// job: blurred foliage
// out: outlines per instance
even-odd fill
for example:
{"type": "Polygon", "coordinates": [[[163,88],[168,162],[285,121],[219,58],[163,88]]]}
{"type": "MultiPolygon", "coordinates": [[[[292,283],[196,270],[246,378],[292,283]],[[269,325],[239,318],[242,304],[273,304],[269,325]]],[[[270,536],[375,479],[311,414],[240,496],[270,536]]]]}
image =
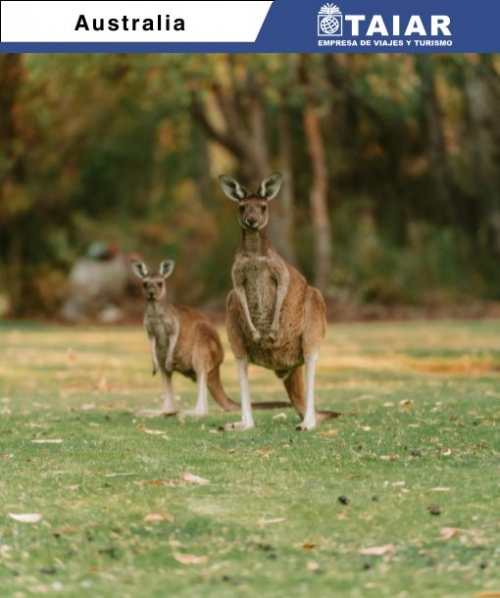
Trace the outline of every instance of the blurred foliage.
{"type": "MultiPolygon", "coordinates": [[[[230,265],[239,236],[233,207],[218,190],[217,174],[230,172],[252,187],[265,169],[282,170],[285,150],[290,152],[293,196],[286,215],[296,262],[312,281],[316,267],[312,241],[317,233],[310,216],[311,163],[303,128],[304,92],[298,72],[298,55],[124,55],[118,54],[0,55],[0,294],[9,297],[11,315],[54,315],[64,297],[66,276],[71,266],[93,241],[103,239],[119,243],[124,252],[138,252],[153,264],[169,256],[179,262],[172,283],[175,299],[197,304],[224,297],[230,285],[230,265]]],[[[500,60],[492,55],[375,55],[315,55],[308,58],[309,84],[313,86],[315,106],[321,122],[329,180],[328,209],[333,246],[333,260],[327,293],[342,300],[418,303],[500,299],[500,278],[497,274],[500,255],[500,60]]]]}

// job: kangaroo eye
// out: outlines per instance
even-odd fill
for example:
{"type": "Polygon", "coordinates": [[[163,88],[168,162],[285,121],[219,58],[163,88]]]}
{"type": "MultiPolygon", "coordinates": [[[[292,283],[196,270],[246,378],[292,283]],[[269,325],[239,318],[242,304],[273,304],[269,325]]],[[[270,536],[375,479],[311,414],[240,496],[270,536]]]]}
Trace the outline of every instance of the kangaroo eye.
{"type": "Polygon", "coordinates": [[[267,206],[266,205],[262,205],[261,204],[260,209],[262,213],[266,212],[267,208],[267,206]]]}
{"type": "Polygon", "coordinates": [[[163,282],[162,281],[158,281],[157,284],[158,288],[161,288],[163,286],[163,282]]]}
{"type": "Polygon", "coordinates": [[[142,284],[143,288],[147,288],[147,282],[144,281],[142,284]]]}
{"type": "Polygon", "coordinates": [[[240,205],[239,207],[239,211],[240,213],[244,213],[245,209],[245,206],[244,205],[240,205]]]}

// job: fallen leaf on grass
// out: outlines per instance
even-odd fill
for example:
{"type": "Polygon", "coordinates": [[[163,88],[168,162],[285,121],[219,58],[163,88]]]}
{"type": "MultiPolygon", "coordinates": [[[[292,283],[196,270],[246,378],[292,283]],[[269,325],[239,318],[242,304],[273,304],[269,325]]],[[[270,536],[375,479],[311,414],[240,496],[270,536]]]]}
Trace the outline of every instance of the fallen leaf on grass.
{"type": "Polygon", "coordinates": [[[281,412],[273,416],[273,420],[286,420],[287,418],[287,414],[283,412],[281,412]]]}
{"type": "Polygon", "coordinates": [[[320,565],[317,563],[313,561],[309,561],[306,567],[308,571],[314,572],[318,572],[320,569],[320,565]]]}
{"type": "Polygon", "coordinates": [[[441,453],[444,456],[450,456],[452,454],[452,450],[450,448],[446,448],[442,450],[441,453]]]}
{"type": "Polygon", "coordinates": [[[435,487],[430,489],[432,490],[430,491],[439,492],[450,492],[452,489],[448,487],[435,487]]]}
{"type": "Polygon", "coordinates": [[[381,546],[364,548],[359,550],[359,554],[367,556],[384,556],[390,554],[394,551],[394,546],[391,544],[381,546]]]}
{"type": "Polygon", "coordinates": [[[461,536],[465,533],[464,530],[462,530],[458,528],[449,527],[445,527],[440,530],[440,534],[443,539],[445,540],[449,540],[455,537],[461,536]]]}
{"type": "Polygon", "coordinates": [[[176,561],[180,563],[185,565],[200,564],[204,564],[208,562],[208,556],[199,556],[187,554],[179,553],[174,553],[174,557],[176,561]]]}
{"type": "Polygon", "coordinates": [[[37,444],[62,444],[64,440],[60,439],[35,439],[30,442],[37,444]]]}
{"type": "Polygon", "coordinates": [[[319,436],[322,437],[333,437],[338,435],[339,434],[339,430],[335,429],[329,429],[331,430],[324,431],[319,433],[319,436]]]}
{"type": "Polygon", "coordinates": [[[304,544],[303,542],[302,548],[305,550],[312,550],[316,548],[316,544],[309,542],[305,542],[304,544]]]}
{"type": "Polygon", "coordinates": [[[139,431],[152,435],[165,435],[165,431],[164,430],[152,429],[147,428],[144,424],[140,424],[135,428],[139,431]]]}
{"type": "Polygon", "coordinates": [[[152,513],[145,516],[144,515],[143,521],[148,523],[166,521],[172,522],[174,521],[174,517],[170,514],[169,513],[163,514],[156,513],[152,513]]]}
{"type": "Polygon", "coordinates": [[[280,523],[286,520],[284,518],[266,519],[262,518],[258,520],[258,524],[261,526],[265,526],[266,525],[280,523]]]}
{"type": "Polygon", "coordinates": [[[197,484],[202,485],[206,485],[211,484],[209,480],[193,474],[186,472],[182,474],[182,479],[183,479],[188,482],[197,484]]]}
{"type": "Polygon", "coordinates": [[[406,399],[399,402],[399,406],[403,408],[409,409],[409,408],[413,407],[413,401],[410,399],[406,399]]]}
{"type": "Polygon", "coordinates": [[[391,454],[389,455],[384,455],[380,456],[380,459],[386,461],[394,461],[399,459],[399,455],[395,454],[391,454]]]}
{"type": "Polygon", "coordinates": [[[159,486],[167,486],[171,487],[175,486],[179,486],[181,482],[178,480],[157,479],[153,479],[146,482],[148,485],[159,486]]]}
{"type": "Polygon", "coordinates": [[[14,520],[18,522],[27,523],[36,523],[40,521],[43,517],[41,514],[37,513],[19,514],[9,513],[9,517],[14,520]]]}

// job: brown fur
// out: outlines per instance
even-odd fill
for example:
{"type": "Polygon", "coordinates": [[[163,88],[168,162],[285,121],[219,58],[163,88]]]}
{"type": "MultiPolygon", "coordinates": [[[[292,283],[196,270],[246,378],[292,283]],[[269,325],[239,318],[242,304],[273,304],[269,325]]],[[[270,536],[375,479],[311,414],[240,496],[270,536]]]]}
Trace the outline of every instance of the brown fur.
{"type": "MultiPolygon", "coordinates": [[[[302,274],[282,258],[268,242],[265,231],[268,219],[266,202],[275,196],[281,183],[280,175],[273,175],[265,180],[257,193],[250,193],[234,180],[224,176],[220,178],[222,187],[228,196],[239,203],[239,222],[242,229],[242,239],[234,259],[232,270],[233,290],[229,293],[227,301],[226,322],[229,341],[235,357],[272,370],[282,379],[291,404],[303,419],[306,414],[306,389],[304,372],[307,359],[316,359],[326,331],[325,306],[323,298],[319,290],[308,285],[302,274]]],[[[316,424],[339,414],[331,411],[315,411],[316,424]]],[[[315,426],[306,424],[306,428],[315,426]]]]}
{"type": "MultiPolygon", "coordinates": [[[[133,269],[143,282],[143,290],[146,300],[146,308],[144,318],[144,325],[150,342],[154,342],[153,356],[153,375],[159,368],[166,380],[168,387],[167,392],[171,391],[170,380],[173,372],[177,372],[197,382],[204,374],[207,387],[211,395],[220,407],[226,411],[239,411],[240,405],[229,398],[225,392],[220,379],[220,367],[224,358],[224,350],[217,330],[205,314],[186,306],[175,306],[166,299],[166,287],[164,279],[168,277],[173,269],[173,262],[162,262],[159,274],[149,275],[145,265],[136,260],[132,264],[133,269]]],[[[287,406],[282,402],[265,402],[257,406],[266,409],[287,406]]],[[[172,412],[172,400],[167,399],[163,411],[172,412]]]]}

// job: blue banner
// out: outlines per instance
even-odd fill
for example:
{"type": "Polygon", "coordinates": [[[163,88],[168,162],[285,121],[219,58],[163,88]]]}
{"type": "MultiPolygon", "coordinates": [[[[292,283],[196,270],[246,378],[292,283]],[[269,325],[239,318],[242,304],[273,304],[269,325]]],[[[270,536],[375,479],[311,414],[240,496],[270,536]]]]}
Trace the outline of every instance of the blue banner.
{"type": "Polygon", "coordinates": [[[477,0],[472,3],[443,0],[340,0],[331,3],[320,0],[274,0],[274,2],[137,2],[2,2],[0,52],[66,52],[195,53],[220,52],[243,53],[442,53],[493,53],[500,51],[500,38],[498,30],[500,7],[494,0],[477,0]]]}

